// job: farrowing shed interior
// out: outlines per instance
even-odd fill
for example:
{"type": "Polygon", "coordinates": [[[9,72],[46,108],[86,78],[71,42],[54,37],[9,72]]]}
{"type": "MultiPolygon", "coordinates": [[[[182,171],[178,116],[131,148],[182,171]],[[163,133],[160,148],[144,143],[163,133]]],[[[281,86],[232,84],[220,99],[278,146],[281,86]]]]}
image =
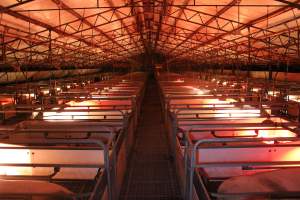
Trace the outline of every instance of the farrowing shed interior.
{"type": "Polygon", "coordinates": [[[0,7],[0,200],[58,200],[63,199],[82,200],[181,199],[188,200],[277,199],[300,199],[300,128],[300,0],[71,0],[1,0],[0,7]]]}

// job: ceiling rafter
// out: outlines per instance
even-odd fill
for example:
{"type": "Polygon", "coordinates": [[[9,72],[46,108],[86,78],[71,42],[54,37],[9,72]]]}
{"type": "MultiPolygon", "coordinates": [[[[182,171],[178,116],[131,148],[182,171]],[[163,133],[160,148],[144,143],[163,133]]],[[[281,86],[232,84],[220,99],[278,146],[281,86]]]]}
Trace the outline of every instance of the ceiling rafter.
{"type": "MultiPolygon", "coordinates": [[[[11,40],[4,43],[6,45],[13,42],[17,41],[19,39],[27,40],[34,39],[27,36],[33,34],[10,26],[0,24],[0,28],[2,26],[6,29],[10,30],[12,29],[18,32],[21,32],[26,35],[23,36],[10,34],[10,38],[11,37],[15,38],[11,40]]],[[[38,34],[34,34],[35,38],[38,37],[40,43],[37,43],[36,46],[40,45],[44,45],[49,42],[49,37],[46,37],[38,34]]],[[[108,34],[119,31],[122,28],[115,28],[117,29],[113,29],[106,32],[104,33],[108,34]]],[[[58,40],[57,39],[52,39],[52,41],[58,42],[62,44],[60,45],[67,44],[63,42],[58,40]]],[[[99,45],[103,45],[110,40],[106,40],[101,43],[99,43],[99,45]]],[[[115,39],[121,38],[122,37],[126,37],[126,35],[124,36],[116,36],[115,39]]],[[[75,42],[67,43],[69,45],[74,45],[72,44],[77,42],[78,41],[73,41],[75,42]]],[[[87,40],[93,36],[88,36],[90,37],[86,37],[87,40]]],[[[127,28],[128,28],[134,25],[128,25],[127,28]]],[[[93,35],[94,37],[99,36],[97,35],[93,35]]],[[[6,31],[6,37],[8,33],[6,31]]],[[[102,35],[100,34],[99,34],[100,37],[102,35]]],[[[35,47],[35,45],[32,46],[35,47]]]]}
{"type": "MultiPolygon", "coordinates": [[[[178,18],[182,18],[181,17],[183,14],[183,10],[184,9],[186,8],[186,6],[181,7],[183,8],[183,9],[182,9],[180,9],[176,17],[178,18]]],[[[170,30],[169,34],[172,34],[172,31],[175,30],[176,30],[177,21],[179,20],[175,19],[173,23],[173,27],[175,27],[175,28],[170,30]]],[[[184,0],[184,4],[188,5],[186,4],[188,4],[190,0],[184,0]]],[[[168,36],[164,41],[164,44],[169,38],[168,36]]],[[[172,2],[171,6],[173,4],[172,2]]]]}
{"type": "Polygon", "coordinates": [[[282,3],[283,3],[295,8],[300,9],[300,4],[292,2],[285,0],[274,0],[282,3]]]}
{"type": "Polygon", "coordinates": [[[6,10],[20,6],[34,1],[35,0],[24,0],[20,1],[17,1],[17,3],[12,4],[8,6],[4,7],[0,9],[0,13],[3,12],[7,11],[6,10]]]}
{"type": "Polygon", "coordinates": [[[146,52],[149,56],[149,52],[148,45],[144,37],[143,31],[144,29],[144,19],[143,19],[141,14],[139,14],[143,12],[139,10],[142,8],[138,7],[138,8],[134,5],[141,3],[139,2],[135,2],[135,0],[129,0],[129,5],[131,9],[131,12],[135,17],[136,30],[140,35],[140,39],[142,42],[144,48],[145,54],[146,52]]]}
{"type": "MultiPolygon", "coordinates": [[[[25,36],[21,37],[16,35],[14,39],[8,42],[3,43],[8,47],[9,47],[9,44],[12,43],[20,41],[20,40],[25,41],[30,41],[31,45],[31,46],[28,45],[27,47],[15,49],[11,49],[10,51],[7,51],[6,56],[9,56],[10,54],[14,54],[17,52],[27,51],[28,49],[40,46],[46,46],[47,48],[50,38],[48,37],[40,36],[36,34],[34,35],[39,37],[37,38],[36,36],[35,38],[31,37],[27,37],[25,36]]],[[[68,43],[68,45],[60,41],[54,39],[50,39],[52,40],[53,51],[55,51],[57,47],[58,48],[66,50],[74,51],[79,53],[83,53],[81,46],[80,48],[79,48],[75,46],[71,43],[68,43]],[[53,42],[54,40],[54,44],[53,42]]],[[[22,31],[24,34],[29,35],[32,33],[22,31]]],[[[5,26],[6,28],[13,29],[12,27],[5,26]]],[[[87,54],[90,52],[83,52],[87,54]]],[[[105,57],[105,54],[101,55],[105,57]]]]}
{"type": "MultiPolygon", "coordinates": [[[[21,14],[15,12],[11,10],[7,10],[4,12],[12,16],[25,21],[39,26],[45,28],[50,31],[53,31],[59,34],[60,35],[67,37],[71,37],[81,42],[83,42],[87,44],[87,45],[91,45],[91,43],[82,39],[78,37],[73,34],[68,34],[68,33],[56,28],[37,20],[21,14]]],[[[0,6],[1,9],[3,7],[1,6],[0,6]]]]}
{"type": "MultiPolygon", "coordinates": [[[[293,9],[288,6],[287,6],[277,9],[270,13],[268,13],[262,16],[252,20],[245,24],[233,29],[232,30],[219,35],[205,42],[201,43],[197,45],[190,50],[193,50],[199,48],[199,47],[207,45],[220,39],[228,35],[233,34],[233,33],[246,28],[251,25],[257,24],[258,23],[264,21],[273,16],[276,16],[291,9],[293,9]]],[[[171,60],[171,61],[177,59],[175,58],[179,56],[180,55],[189,53],[187,51],[183,52],[181,53],[183,54],[178,54],[174,56],[171,60]]],[[[299,0],[296,2],[300,2],[299,0]]]]}
{"type": "MultiPolygon", "coordinates": [[[[133,42],[136,47],[140,49],[140,45],[139,47],[136,39],[135,41],[133,36],[132,35],[132,34],[128,28],[128,27],[121,18],[122,17],[118,14],[120,13],[116,13],[117,18],[120,20],[121,26],[122,27],[123,27],[133,42]]],[[[114,3],[112,2],[114,1],[108,0],[107,0],[108,4],[112,7],[115,7],[114,3]]]]}
{"type": "Polygon", "coordinates": [[[204,23],[204,25],[200,26],[195,30],[182,42],[177,45],[176,46],[176,47],[170,50],[167,54],[170,54],[172,52],[181,45],[185,43],[187,41],[197,33],[204,29],[205,28],[214,21],[220,16],[230,9],[233,6],[238,3],[239,3],[240,0],[233,0],[226,6],[225,6],[214,14],[214,16],[213,16],[204,23]]]}
{"type": "Polygon", "coordinates": [[[98,27],[95,26],[90,22],[83,16],[82,16],[77,12],[69,7],[68,5],[64,3],[60,0],[50,0],[54,3],[59,7],[66,10],[68,12],[72,15],[76,17],[78,19],[82,21],[82,22],[101,34],[113,43],[120,47],[120,48],[125,49],[123,46],[118,43],[111,37],[105,33],[98,27]]]}
{"type": "MultiPolygon", "coordinates": [[[[266,43],[267,44],[269,44],[270,43],[271,45],[270,41],[265,40],[258,38],[252,38],[252,40],[253,40],[266,43]]],[[[235,42],[235,39],[231,40],[225,40],[223,39],[225,38],[221,38],[218,40],[223,40],[227,43],[230,42],[228,43],[232,42],[235,42]]],[[[221,30],[217,28],[212,26],[207,25],[205,26],[216,30],[221,30]]],[[[172,16],[169,17],[171,18],[175,18],[176,21],[176,19],[179,20],[185,21],[184,19],[180,18],[178,19],[172,16]]],[[[202,25],[202,24],[192,21],[190,22],[192,23],[202,25]]],[[[243,36],[240,37],[245,38],[243,37],[247,38],[247,35],[243,36]]],[[[181,52],[178,52],[178,55],[181,55],[181,52]]],[[[224,33],[226,33],[229,31],[225,31],[224,29],[224,33]]],[[[205,34],[201,34],[203,35],[207,37],[207,35],[205,34]]],[[[214,38],[214,36],[211,36],[211,38],[214,38]]],[[[188,51],[184,50],[182,50],[186,52],[188,51]]],[[[196,44],[198,43],[200,42],[196,42],[196,44]]],[[[266,29],[261,29],[264,30],[266,29]]],[[[210,39],[209,37],[208,40],[210,39]]],[[[178,28],[177,26],[176,28],[178,28]]],[[[235,45],[237,45],[236,43],[235,45]]],[[[275,43],[274,45],[276,45],[275,43]]],[[[174,56],[173,54],[172,56],[174,56]]]]}
{"type": "Polygon", "coordinates": [[[257,0],[251,0],[239,2],[241,0],[228,0],[226,4],[214,0],[206,4],[195,3],[190,0],[179,1],[175,0],[108,0],[99,6],[93,6],[93,1],[96,5],[97,0],[90,0],[88,4],[84,1],[80,4],[64,0],[43,0],[44,4],[40,4],[41,0],[24,0],[20,1],[12,0],[5,0],[5,3],[0,3],[0,29],[1,49],[0,53],[1,63],[10,63],[16,66],[21,64],[42,63],[57,65],[64,62],[82,67],[85,63],[89,65],[99,63],[114,63],[126,60],[132,63],[147,57],[154,59],[154,54],[164,54],[167,62],[175,62],[186,59],[206,59],[210,62],[217,62],[224,63],[228,60],[233,63],[255,62],[262,63],[291,62],[300,63],[300,25],[299,0],[274,0],[263,4],[257,0]],[[48,16],[53,14],[64,18],[63,23],[59,20],[52,23],[48,16]],[[258,13],[251,14],[257,6],[258,13]],[[15,24],[12,17],[17,17],[15,24]],[[18,26],[23,21],[27,22],[18,26]],[[36,11],[40,11],[39,16],[36,11]],[[140,53],[142,57],[137,56],[140,53]]]}
{"type": "MultiPolygon", "coordinates": [[[[204,54],[210,54],[221,50],[231,50],[226,52],[232,52],[232,55],[234,55],[238,54],[244,57],[247,55],[245,54],[249,52],[248,50],[238,51],[238,49],[234,48],[236,45],[231,47],[224,47],[216,44],[214,45],[212,44],[208,49],[200,51],[199,49],[192,51],[195,52],[201,52],[204,54]]],[[[260,52],[266,51],[266,52],[270,49],[255,48],[254,46],[251,50],[251,52],[257,52],[262,51],[260,52]]],[[[265,61],[268,60],[268,59],[254,55],[251,55],[251,57],[256,59],[257,58],[265,60],[265,61]]],[[[188,51],[190,47],[188,44],[185,48],[183,45],[181,50],[184,51],[188,51]]],[[[222,57],[223,55],[224,54],[220,54],[216,57],[215,55],[215,58],[222,57]]],[[[174,46],[177,44],[172,44],[168,42],[167,43],[168,45],[172,45],[174,46]]],[[[282,55],[280,54],[279,54],[273,53],[279,57],[282,55]]],[[[247,47],[247,45],[242,45],[245,47],[247,47]]],[[[189,56],[193,55],[194,54],[189,54],[189,56]]],[[[163,46],[159,44],[157,44],[160,46],[163,46]]],[[[184,39],[180,40],[183,41],[184,41],[184,39]]],[[[173,39],[177,39],[179,38],[175,38],[173,39]]],[[[229,40],[226,41],[229,42],[229,40]]],[[[171,49],[173,48],[168,48],[171,49]]],[[[170,37],[172,37],[171,35],[170,37]]],[[[205,58],[204,56],[203,58],[205,58]]]]}
{"type": "Polygon", "coordinates": [[[160,34],[162,27],[162,23],[164,19],[165,15],[166,17],[167,7],[167,0],[163,0],[162,6],[161,9],[159,16],[158,28],[155,34],[154,52],[156,51],[157,43],[159,40],[160,34]]]}
{"type": "MultiPolygon", "coordinates": [[[[57,28],[45,23],[22,14],[16,12],[9,9],[4,10],[5,13],[22,20],[39,26],[44,28],[50,31],[53,31],[57,33],[62,36],[66,37],[70,37],[75,39],[80,42],[82,42],[90,46],[101,48],[99,45],[95,44],[92,43],[75,35],[74,33],[71,34],[61,30],[62,29],[57,28]]],[[[120,56],[118,52],[110,52],[117,55],[118,56],[120,56]]],[[[4,8],[4,7],[0,5],[0,9],[4,8]]],[[[96,28],[99,26],[94,26],[92,28],[96,28]]],[[[106,49],[106,51],[111,51],[110,49],[106,49]]],[[[77,32],[81,32],[84,30],[81,30],[77,32]]],[[[123,48],[123,46],[119,45],[117,46],[119,46],[123,48]]],[[[77,20],[82,20],[81,18],[77,20]]]]}

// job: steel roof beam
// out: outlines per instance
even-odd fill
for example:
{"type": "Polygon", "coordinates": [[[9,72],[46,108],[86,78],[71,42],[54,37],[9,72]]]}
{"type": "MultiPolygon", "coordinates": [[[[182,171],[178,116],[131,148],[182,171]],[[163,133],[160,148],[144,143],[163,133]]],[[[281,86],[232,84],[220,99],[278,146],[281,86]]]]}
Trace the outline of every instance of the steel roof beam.
{"type": "Polygon", "coordinates": [[[149,55],[149,52],[148,45],[145,39],[144,40],[143,28],[144,30],[144,25],[143,21],[140,16],[141,16],[138,9],[135,6],[136,3],[140,3],[138,2],[133,1],[135,0],[129,0],[129,5],[131,8],[131,12],[135,14],[136,30],[140,35],[140,39],[142,42],[144,49],[145,53],[149,55]]]}
{"type": "Polygon", "coordinates": [[[156,50],[157,43],[159,40],[160,34],[162,26],[162,23],[165,15],[166,15],[168,4],[167,6],[167,2],[168,1],[164,0],[163,1],[161,9],[159,16],[158,29],[156,32],[155,42],[154,47],[154,53],[156,50]]]}
{"type": "MultiPolygon", "coordinates": [[[[177,18],[181,18],[182,14],[183,16],[183,11],[186,7],[186,5],[182,8],[184,9],[179,10],[179,11],[176,17],[177,18]]],[[[175,19],[174,24],[173,22],[173,26],[176,30],[177,20],[177,19],[175,19]]],[[[185,0],[184,3],[184,4],[188,4],[190,0],[185,0]]],[[[168,36],[164,41],[164,44],[169,38],[168,36]]],[[[171,30],[169,34],[173,33],[171,32],[171,30]]],[[[174,3],[174,0],[173,1],[174,3]]]]}
{"type": "Polygon", "coordinates": [[[204,29],[205,28],[214,21],[220,16],[230,9],[233,6],[238,3],[239,3],[240,0],[233,0],[226,6],[225,6],[220,10],[213,16],[204,23],[204,25],[200,26],[195,30],[182,42],[177,45],[176,46],[176,47],[170,50],[167,54],[169,54],[175,50],[177,48],[183,44],[191,38],[197,33],[204,29]]]}
{"type": "MultiPolygon", "coordinates": [[[[287,11],[291,9],[289,6],[285,6],[272,12],[262,16],[250,21],[249,22],[231,30],[217,36],[205,42],[201,43],[190,49],[191,50],[197,49],[198,48],[212,43],[228,35],[232,34],[237,31],[244,29],[250,26],[266,20],[267,19],[273,16],[276,16],[287,11]]],[[[184,51],[186,52],[181,52],[181,53],[174,56],[171,60],[172,61],[174,60],[180,55],[188,53],[188,51],[184,51]]],[[[299,0],[296,1],[299,2],[300,2],[299,0]]],[[[254,37],[253,39],[255,39],[254,37]]]]}
{"type": "MultiPolygon", "coordinates": [[[[269,41],[270,42],[257,38],[254,37],[250,39],[258,41],[261,42],[263,42],[267,44],[268,44],[271,42],[269,41]]],[[[207,27],[218,30],[220,29],[218,29],[215,27],[214,27],[207,25],[207,27]]],[[[231,42],[235,42],[234,40],[230,41],[231,40],[225,40],[226,43],[231,42]]],[[[194,22],[190,22],[192,23],[201,25],[200,23],[194,22]]],[[[175,18],[176,17],[170,16],[171,18],[175,18]]],[[[246,37],[248,36],[243,36],[240,38],[246,37]]],[[[178,20],[183,20],[185,19],[181,19],[181,18],[178,20]]],[[[221,38],[220,41],[221,39],[223,40],[225,39],[221,38]]],[[[225,33],[227,32],[223,30],[225,33]]],[[[273,44],[276,45],[278,44],[273,44]]],[[[202,35],[204,35],[203,33],[202,35]]]]}
{"type": "MultiPolygon", "coordinates": [[[[94,44],[74,35],[74,34],[86,30],[82,30],[71,34],[63,31],[60,29],[56,27],[53,27],[49,25],[37,20],[26,16],[16,12],[9,9],[8,9],[4,11],[5,13],[22,20],[39,26],[55,32],[65,37],[71,37],[75,39],[79,42],[82,42],[90,46],[94,46],[99,48],[103,48],[99,46],[100,45],[94,44]]],[[[115,52],[112,52],[110,49],[106,49],[106,51],[108,51],[119,56],[120,56],[119,53],[115,52]]],[[[74,21],[77,21],[82,20],[80,19],[76,20],[74,21]]],[[[0,9],[4,7],[0,6],[0,9]]],[[[128,59],[132,61],[134,60],[128,59]]],[[[63,26],[62,24],[61,26],[63,26]]],[[[96,27],[98,27],[97,25],[96,27]]],[[[44,32],[43,30],[42,32],[44,32]]],[[[49,42],[48,40],[47,42],[49,42]]]]}
{"type": "MultiPolygon", "coordinates": [[[[47,37],[41,36],[40,37],[39,39],[28,37],[24,37],[15,39],[11,41],[5,43],[7,46],[8,48],[10,43],[20,41],[18,40],[26,41],[30,41],[32,44],[32,46],[25,47],[20,49],[13,49],[12,52],[7,52],[6,56],[8,56],[11,54],[13,54],[20,51],[26,51],[29,49],[39,46],[48,46],[49,40],[51,38],[47,37]]],[[[52,41],[52,46],[57,47],[61,49],[65,49],[78,52],[81,53],[89,53],[87,52],[83,52],[81,48],[83,47],[78,48],[78,47],[73,45],[72,43],[68,43],[68,45],[66,45],[62,42],[52,39],[51,40],[56,42],[54,44],[52,41]],[[69,47],[72,46],[73,48],[69,47]]],[[[29,35],[31,33],[23,31],[25,33],[29,35]]],[[[56,50],[56,48],[53,48],[53,50],[56,50]]]]}
{"type": "Polygon", "coordinates": [[[292,2],[285,0],[275,0],[275,1],[283,3],[295,8],[300,9],[300,4],[292,2]]]}
{"type": "MultiPolygon", "coordinates": [[[[139,49],[141,47],[137,45],[137,41],[135,40],[134,39],[132,35],[132,34],[128,28],[128,27],[124,22],[122,18],[121,20],[121,15],[120,17],[119,13],[116,13],[117,18],[120,19],[121,26],[123,26],[123,27],[132,40],[135,46],[139,49]]],[[[108,4],[112,7],[115,7],[113,2],[111,0],[107,0],[108,4]]]]}
{"type": "Polygon", "coordinates": [[[84,17],[82,16],[74,10],[72,9],[66,4],[59,0],[50,0],[54,3],[59,7],[63,8],[64,9],[72,15],[76,17],[78,19],[82,21],[82,22],[90,27],[100,33],[109,40],[113,43],[120,47],[121,48],[126,50],[123,46],[118,43],[112,38],[108,35],[103,32],[100,28],[96,27],[91,23],[84,17]]]}
{"type": "MultiPolygon", "coordinates": [[[[6,41],[4,44],[6,45],[13,42],[17,41],[19,39],[30,41],[31,40],[34,42],[36,42],[36,45],[31,46],[34,47],[40,45],[44,45],[49,42],[49,37],[42,36],[37,34],[34,36],[39,38],[38,40],[28,37],[27,36],[33,34],[31,33],[11,27],[6,25],[1,25],[0,23],[0,26],[3,26],[4,28],[9,30],[12,29],[19,32],[26,34],[26,36],[25,36],[13,35],[6,32],[6,36],[8,36],[16,39],[11,40],[9,41],[6,41]]],[[[120,30],[122,28],[115,28],[117,29],[110,30],[104,33],[106,33],[106,34],[120,30]]],[[[50,39],[53,41],[61,43],[62,45],[64,44],[66,44],[61,41],[54,39],[50,39]]],[[[106,40],[97,44],[101,45],[104,44],[110,40],[106,40]]],[[[77,42],[78,41],[73,41],[75,42],[67,43],[69,45],[74,45],[72,44],[77,42]]],[[[116,39],[121,38],[125,36],[118,36],[114,38],[116,39]]],[[[84,39],[88,39],[92,37],[93,36],[89,36],[84,39]]],[[[127,27],[134,26],[132,25],[128,25],[127,27]]],[[[95,37],[99,35],[93,35],[95,37]]]]}
{"type": "Polygon", "coordinates": [[[23,5],[30,2],[32,2],[35,0],[25,0],[21,1],[17,1],[19,2],[5,7],[0,8],[0,13],[4,12],[9,9],[17,7],[21,5],[23,5]]]}
{"type": "MultiPolygon", "coordinates": [[[[86,43],[88,45],[92,46],[94,45],[87,41],[78,37],[73,34],[70,34],[61,30],[56,28],[37,20],[26,16],[18,13],[14,11],[10,10],[6,10],[5,13],[22,20],[39,26],[55,32],[59,34],[59,35],[63,35],[65,37],[71,37],[79,41],[80,42],[86,43]]],[[[4,7],[0,6],[0,9],[4,7]]],[[[95,46],[97,46],[96,44],[95,46]]]]}
{"type": "MultiPolygon", "coordinates": [[[[205,50],[208,54],[210,52],[215,52],[219,50],[220,49],[231,49],[237,46],[247,48],[248,46],[247,44],[241,43],[237,43],[230,46],[222,46],[222,44],[212,44],[209,46],[213,46],[205,50]]],[[[265,51],[267,54],[268,52],[268,47],[262,48],[252,47],[251,50],[251,52],[265,51]]],[[[190,45],[185,45],[187,46],[182,46],[181,50],[185,51],[189,49],[192,46],[190,45]]],[[[274,49],[282,48],[284,47],[279,45],[275,45],[271,48],[274,49]]],[[[242,53],[246,53],[246,51],[238,51],[238,49],[234,49],[234,51],[238,54],[242,53]]],[[[275,52],[273,52],[273,54],[279,57],[282,57],[282,54],[275,52]]],[[[224,39],[222,40],[225,40],[223,44],[227,44],[227,43],[231,42],[231,41],[224,39]]],[[[174,38],[171,36],[173,40],[178,40],[178,38],[174,38]]],[[[175,44],[173,44],[169,43],[173,46],[177,45],[175,44]]],[[[183,41],[185,39],[180,39],[180,41],[183,41]]],[[[167,34],[166,32],[165,36],[167,34]]],[[[161,49],[164,50],[164,48],[161,49]]],[[[198,50],[193,50],[196,51],[198,50]]],[[[164,35],[163,33],[162,35],[164,35]]],[[[248,50],[247,51],[248,53],[248,50]]]]}
{"type": "MultiPolygon", "coordinates": [[[[195,52],[202,52],[208,54],[216,52],[216,50],[229,50],[233,52],[233,55],[239,54],[240,55],[244,55],[249,52],[247,51],[249,50],[245,51],[238,51],[238,49],[231,49],[235,46],[228,47],[224,47],[219,45],[216,45],[212,44],[210,48],[209,46],[209,49],[204,51],[196,50],[192,51],[195,52]]],[[[264,51],[266,52],[270,49],[264,48],[259,48],[253,47],[251,51],[252,52],[264,51]]],[[[181,51],[182,50],[185,51],[189,50],[190,46],[185,46],[187,47],[182,47],[181,51]]],[[[279,56],[282,56],[282,54],[276,53],[273,54],[279,56]]],[[[244,46],[246,49],[247,45],[243,44],[237,44],[244,46]]],[[[259,57],[254,55],[253,55],[250,57],[254,57],[257,58],[259,57]]],[[[173,46],[177,45],[175,44],[167,43],[173,46]]],[[[170,36],[173,40],[177,39],[179,38],[172,38],[172,36],[170,36]]],[[[227,39],[225,43],[230,42],[227,39]]],[[[266,58],[265,57],[264,60],[269,60],[266,58]]],[[[165,47],[161,49],[165,49],[167,47],[165,47]]],[[[274,47],[274,49],[277,48],[279,47],[274,47]]],[[[222,56],[224,55],[219,55],[219,57],[222,56]]],[[[262,59],[264,59],[261,57],[258,58],[262,59]]],[[[159,44],[159,46],[163,46],[161,45],[159,44]]],[[[182,39],[181,41],[183,41],[182,39]]],[[[172,49],[171,47],[170,49],[172,49]]]]}
{"type": "MultiPolygon", "coordinates": [[[[262,29],[264,28],[257,27],[253,25],[248,25],[246,26],[254,29],[258,29],[259,31],[252,33],[249,34],[249,35],[244,35],[238,38],[238,39],[248,37],[257,33],[263,31],[265,31],[276,34],[268,29],[270,29],[280,25],[287,23],[291,21],[294,21],[298,19],[298,17],[294,17],[293,19],[281,22],[280,24],[276,24],[268,27],[269,28],[262,29]]],[[[216,18],[227,21],[229,22],[227,23],[236,24],[243,26],[246,24],[244,23],[238,22],[231,19],[224,18],[224,17],[219,16],[216,18]]],[[[185,8],[189,11],[194,12],[205,15],[209,16],[214,17],[214,15],[202,12],[188,8],[185,8]]],[[[199,23],[186,19],[181,19],[180,17],[179,21],[180,20],[196,24],[200,25],[204,25],[200,23],[199,23]]],[[[218,31],[222,31],[227,32],[225,31],[212,26],[207,25],[207,26],[205,27],[214,29],[218,31]]],[[[237,39],[233,39],[236,40],[238,40],[237,39]]],[[[177,20],[179,19],[174,19],[177,20]]],[[[289,35],[288,37],[290,37],[289,35]]],[[[295,37],[294,39],[296,39],[295,37]]]]}

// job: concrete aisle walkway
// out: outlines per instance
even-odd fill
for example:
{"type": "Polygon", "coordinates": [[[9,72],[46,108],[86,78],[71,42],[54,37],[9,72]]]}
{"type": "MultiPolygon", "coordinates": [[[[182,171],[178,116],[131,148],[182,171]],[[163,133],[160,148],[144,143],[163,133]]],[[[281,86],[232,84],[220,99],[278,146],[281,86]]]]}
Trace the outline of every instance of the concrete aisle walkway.
{"type": "Polygon", "coordinates": [[[123,185],[120,198],[122,200],[153,200],[157,199],[161,200],[165,199],[172,200],[181,200],[180,191],[177,181],[174,168],[172,163],[170,160],[170,153],[168,147],[167,139],[163,124],[160,102],[158,91],[158,87],[155,80],[149,80],[142,108],[141,121],[140,119],[136,141],[130,162],[128,172],[123,185]]]}

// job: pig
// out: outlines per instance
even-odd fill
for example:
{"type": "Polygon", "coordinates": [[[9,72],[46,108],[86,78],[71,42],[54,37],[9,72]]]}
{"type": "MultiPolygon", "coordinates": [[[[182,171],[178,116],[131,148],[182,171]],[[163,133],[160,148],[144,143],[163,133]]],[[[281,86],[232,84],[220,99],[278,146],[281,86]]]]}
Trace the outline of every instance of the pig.
{"type": "MultiPolygon", "coordinates": [[[[218,189],[218,193],[226,194],[227,193],[231,194],[238,193],[259,193],[282,192],[295,192],[300,191],[299,182],[300,184],[300,168],[288,168],[284,169],[279,169],[270,171],[262,172],[257,173],[252,175],[247,175],[234,177],[224,181],[218,189]]],[[[264,197],[260,197],[254,196],[248,195],[250,196],[231,197],[225,198],[227,197],[218,198],[218,200],[267,200],[270,198],[264,197]]],[[[284,198],[286,200],[289,198],[284,198]]]]}
{"type": "Polygon", "coordinates": [[[73,195],[73,193],[67,189],[57,184],[52,183],[45,181],[22,180],[21,180],[0,180],[0,200],[4,199],[2,197],[6,198],[9,195],[27,196],[31,196],[31,200],[60,200],[73,199],[65,197],[73,195]],[[46,195],[41,195],[44,194],[46,195]]]}

